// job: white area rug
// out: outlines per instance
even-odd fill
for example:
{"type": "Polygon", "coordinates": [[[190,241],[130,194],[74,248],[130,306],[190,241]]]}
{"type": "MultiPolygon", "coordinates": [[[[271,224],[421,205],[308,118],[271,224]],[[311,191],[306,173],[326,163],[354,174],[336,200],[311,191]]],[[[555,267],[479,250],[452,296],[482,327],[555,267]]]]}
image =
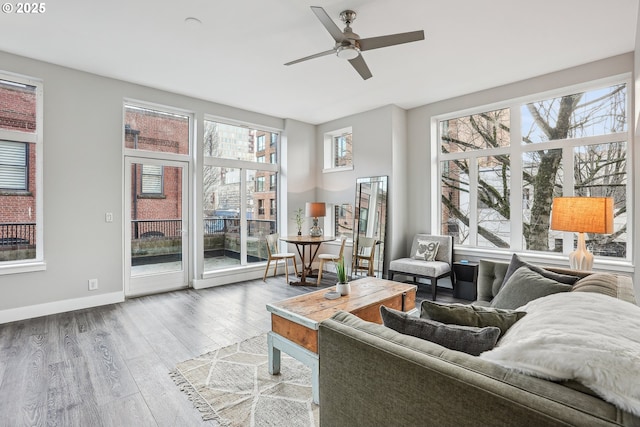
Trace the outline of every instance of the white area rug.
{"type": "Polygon", "coordinates": [[[202,355],[196,358],[180,363],[170,374],[181,390],[185,392],[201,412],[204,420],[215,420],[224,426],[268,426],[311,427],[319,426],[319,418],[318,405],[312,403],[311,380],[311,370],[299,362],[282,352],[281,373],[278,375],[269,375],[267,364],[268,360],[266,334],[258,336],[202,355]]]}

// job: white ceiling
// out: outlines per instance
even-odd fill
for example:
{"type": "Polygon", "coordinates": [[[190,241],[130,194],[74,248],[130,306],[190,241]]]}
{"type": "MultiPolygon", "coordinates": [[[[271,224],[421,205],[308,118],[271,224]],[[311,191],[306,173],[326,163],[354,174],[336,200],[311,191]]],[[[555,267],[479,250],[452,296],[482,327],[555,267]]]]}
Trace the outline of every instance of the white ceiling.
{"type": "Polygon", "coordinates": [[[638,0],[254,0],[111,0],[107,1],[58,0],[45,3],[47,11],[40,15],[0,14],[0,50],[253,111],[315,124],[390,104],[410,108],[566,68],[634,50],[638,0]],[[356,10],[357,18],[351,27],[363,38],[423,29],[427,40],[363,53],[374,76],[365,82],[346,61],[331,55],[286,67],[285,62],[333,48],[333,40],[310,9],[311,5],[323,7],[342,29],[338,14],[345,9],[356,10]],[[185,22],[186,17],[197,17],[203,24],[193,26],[185,22]]]}

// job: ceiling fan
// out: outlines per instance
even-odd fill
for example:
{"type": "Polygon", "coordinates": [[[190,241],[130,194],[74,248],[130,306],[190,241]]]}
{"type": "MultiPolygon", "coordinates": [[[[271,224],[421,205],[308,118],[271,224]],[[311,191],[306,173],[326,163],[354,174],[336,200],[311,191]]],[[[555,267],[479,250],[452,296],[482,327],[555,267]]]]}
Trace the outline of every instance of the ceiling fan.
{"type": "Polygon", "coordinates": [[[350,25],[356,19],[356,13],[352,10],[346,10],[340,13],[340,18],[347,25],[342,32],[322,7],[311,6],[311,9],[336,42],[332,49],[302,58],[289,62],[283,65],[290,65],[335,53],[340,58],[347,59],[364,80],[373,77],[361,54],[364,51],[412,42],[417,41],[424,40],[424,30],[361,39],[359,35],[353,32],[350,25]]]}

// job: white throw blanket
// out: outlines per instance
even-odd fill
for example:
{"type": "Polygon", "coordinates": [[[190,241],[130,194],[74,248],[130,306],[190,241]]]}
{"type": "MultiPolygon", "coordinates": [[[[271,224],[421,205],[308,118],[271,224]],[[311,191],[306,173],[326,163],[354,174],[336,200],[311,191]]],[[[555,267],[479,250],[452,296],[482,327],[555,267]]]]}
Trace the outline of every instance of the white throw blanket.
{"type": "Polygon", "coordinates": [[[640,306],[604,295],[587,292],[562,292],[534,300],[519,309],[528,313],[511,327],[493,350],[482,353],[480,357],[508,368],[537,377],[553,380],[576,380],[594,391],[605,400],[628,412],[640,417],[640,306]]]}

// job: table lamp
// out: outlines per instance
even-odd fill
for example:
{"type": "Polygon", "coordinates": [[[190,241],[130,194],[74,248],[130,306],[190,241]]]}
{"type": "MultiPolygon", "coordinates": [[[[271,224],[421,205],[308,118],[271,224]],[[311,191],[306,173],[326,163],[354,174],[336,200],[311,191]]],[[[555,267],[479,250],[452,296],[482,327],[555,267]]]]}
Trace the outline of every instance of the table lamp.
{"type": "Polygon", "coordinates": [[[607,197],[558,197],[553,199],[551,226],[552,230],[578,232],[578,242],[576,250],[571,253],[569,258],[571,269],[588,271],[592,269],[593,263],[593,254],[587,250],[584,233],[594,233],[607,234],[613,232],[613,198],[607,197]]]}
{"type": "Polygon", "coordinates": [[[323,236],[323,230],[318,225],[318,217],[324,217],[326,214],[326,206],[324,202],[306,202],[306,217],[313,217],[313,224],[310,230],[310,236],[314,237],[323,236]]]}

